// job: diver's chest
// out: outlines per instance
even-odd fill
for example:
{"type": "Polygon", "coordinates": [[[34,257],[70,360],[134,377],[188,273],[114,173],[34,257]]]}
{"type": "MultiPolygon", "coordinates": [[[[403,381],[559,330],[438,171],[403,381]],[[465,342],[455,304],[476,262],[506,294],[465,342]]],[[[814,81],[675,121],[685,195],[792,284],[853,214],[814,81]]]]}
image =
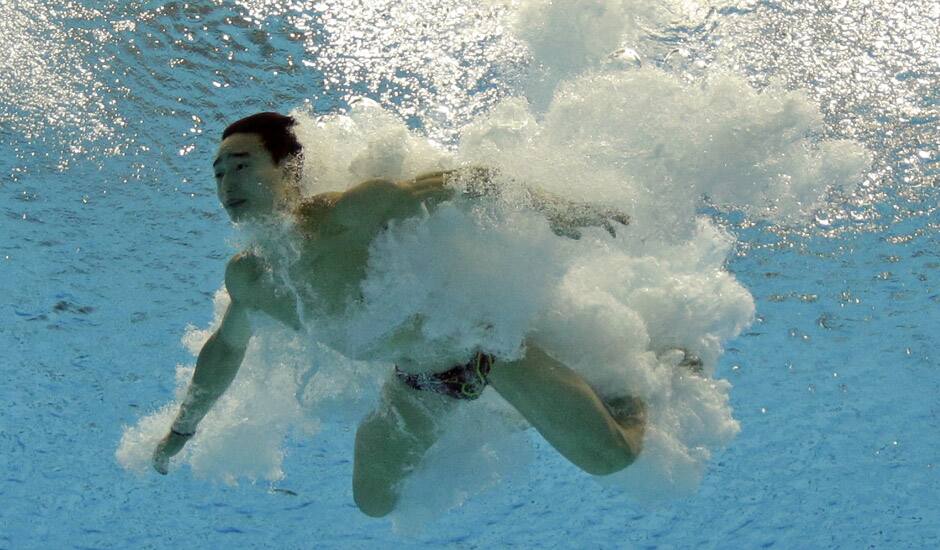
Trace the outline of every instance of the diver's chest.
{"type": "Polygon", "coordinates": [[[311,240],[304,246],[299,259],[289,267],[291,279],[298,282],[303,286],[308,286],[329,298],[345,298],[351,288],[357,288],[365,276],[369,255],[369,246],[371,239],[353,236],[342,236],[325,239],[311,240]]]}

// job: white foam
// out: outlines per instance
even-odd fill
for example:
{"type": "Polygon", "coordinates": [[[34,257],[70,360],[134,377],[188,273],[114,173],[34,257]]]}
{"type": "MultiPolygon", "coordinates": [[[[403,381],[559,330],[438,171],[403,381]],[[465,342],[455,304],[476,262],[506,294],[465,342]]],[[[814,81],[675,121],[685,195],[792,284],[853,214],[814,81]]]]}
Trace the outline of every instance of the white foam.
{"type": "Polygon", "coordinates": [[[410,131],[399,118],[384,110],[374,101],[363,99],[355,102],[349,115],[316,116],[301,110],[291,113],[299,121],[294,131],[304,146],[304,191],[310,195],[327,191],[342,191],[366,179],[381,177],[396,180],[411,177],[418,173],[442,169],[448,164],[449,153],[410,131]]]}
{"type": "Polygon", "coordinates": [[[809,214],[831,186],[853,187],[869,155],[856,143],[844,141],[816,141],[823,128],[819,110],[801,93],[770,88],[759,93],[733,75],[716,75],[702,83],[687,84],[661,70],[646,68],[632,71],[591,72],[562,85],[543,117],[531,110],[523,100],[514,97],[497,106],[489,115],[465,130],[461,158],[502,168],[507,174],[566,195],[618,205],[633,215],[639,232],[656,239],[664,231],[685,239],[693,228],[694,212],[704,194],[716,203],[784,221],[809,214]]]}
{"type": "Polygon", "coordinates": [[[525,474],[525,469],[532,461],[533,451],[525,432],[526,422],[504,401],[492,392],[487,392],[479,399],[454,409],[450,415],[442,420],[442,436],[427,453],[422,462],[402,484],[400,504],[391,516],[397,531],[413,534],[421,532],[429,522],[440,515],[460,506],[469,499],[497,488],[504,479],[517,479],[525,474]]]}
{"type": "MultiPolygon", "coordinates": [[[[283,477],[283,441],[289,433],[310,437],[317,433],[322,419],[338,422],[355,422],[372,408],[382,376],[375,368],[366,368],[312,341],[303,334],[283,330],[268,319],[258,316],[252,318],[254,334],[235,380],[199,425],[196,436],[189,442],[182,453],[170,462],[173,470],[183,463],[188,464],[197,476],[233,483],[239,479],[258,480],[277,480],[283,477]]],[[[137,425],[126,428],[115,457],[122,466],[139,474],[150,470],[152,451],[171,425],[192,375],[193,365],[178,365],[176,378],[177,388],[175,401],[139,421],[137,425]]],[[[216,316],[208,331],[190,327],[183,338],[184,343],[196,354],[219,323],[229,300],[223,287],[216,295],[216,316]]]]}
{"type": "Polygon", "coordinates": [[[606,70],[636,66],[643,63],[643,56],[637,50],[646,33],[677,26],[692,27],[702,24],[713,10],[728,5],[737,4],[738,0],[662,0],[655,2],[639,0],[519,0],[511,4],[508,18],[515,35],[526,44],[532,61],[529,74],[524,85],[525,95],[541,111],[551,100],[558,84],[578,76],[587,71],[602,69],[606,70]]]}
{"type": "MultiPolygon", "coordinates": [[[[308,194],[345,189],[368,177],[407,178],[427,170],[473,165],[497,168],[504,191],[502,199],[456,200],[413,219],[395,223],[373,243],[362,302],[339,316],[311,320],[308,335],[283,335],[267,328],[255,338],[235,384],[200,426],[200,432],[182,457],[196,473],[229,479],[281,477],[281,440],[292,429],[313,434],[323,416],[355,422],[373,405],[378,385],[394,363],[408,359],[448,367],[478,348],[497,354],[501,363],[522,355],[526,338],[573,368],[606,396],[632,394],[647,400],[650,416],[644,451],[635,465],[603,481],[623,486],[641,500],[686,493],[695,489],[713,451],[729,443],[739,429],[729,405],[729,382],[711,379],[724,344],[747,326],[755,313],[751,295],[724,267],[734,239],[696,212],[706,196],[712,203],[787,223],[808,216],[831,187],[852,187],[869,158],[857,143],[819,140],[823,127],[818,109],[801,93],[771,87],[758,93],[735,75],[715,74],[700,82],[687,82],[656,68],[616,69],[602,63],[603,57],[637,32],[637,6],[627,2],[596,2],[574,20],[564,18],[571,2],[522,2],[516,28],[554,78],[543,101],[509,97],[461,131],[460,142],[451,150],[429,142],[372,102],[362,101],[347,115],[316,117],[298,111],[298,134],[305,146],[304,189],[308,194]],[[619,208],[633,219],[614,239],[601,228],[586,228],[580,241],[558,237],[526,200],[525,186],[539,187],[566,199],[619,208]],[[410,345],[388,345],[397,330],[413,326],[420,315],[422,339],[410,345]],[[681,348],[702,358],[705,376],[694,376],[679,365],[681,348]],[[376,363],[350,361],[347,357],[372,357],[376,363]]],[[[425,522],[430,513],[458,505],[477,489],[453,480],[458,470],[485,488],[527,461],[512,428],[479,429],[481,414],[460,412],[445,421],[446,434],[405,487],[399,522],[404,528],[425,522]]],[[[175,406],[168,405],[126,431],[117,455],[125,467],[143,469],[157,440],[168,426],[175,406]]],[[[506,405],[493,392],[462,411],[505,411],[506,405]]],[[[186,339],[194,352],[208,333],[193,330],[186,339]]],[[[180,389],[190,372],[183,368],[180,389]]]]}

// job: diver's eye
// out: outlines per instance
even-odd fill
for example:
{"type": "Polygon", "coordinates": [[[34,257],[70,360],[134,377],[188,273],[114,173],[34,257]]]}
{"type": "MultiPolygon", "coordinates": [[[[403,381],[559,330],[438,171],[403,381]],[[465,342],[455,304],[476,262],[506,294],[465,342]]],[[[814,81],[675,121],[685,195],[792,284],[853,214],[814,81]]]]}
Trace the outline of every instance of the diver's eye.
{"type": "Polygon", "coordinates": [[[216,172],[215,174],[215,178],[217,179],[221,179],[223,175],[222,172],[216,172]]]}
{"type": "Polygon", "coordinates": [[[246,166],[246,164],[242,163],[238,164],[237,164],[235,168],[237,172],[245,168],[246,166]]]}

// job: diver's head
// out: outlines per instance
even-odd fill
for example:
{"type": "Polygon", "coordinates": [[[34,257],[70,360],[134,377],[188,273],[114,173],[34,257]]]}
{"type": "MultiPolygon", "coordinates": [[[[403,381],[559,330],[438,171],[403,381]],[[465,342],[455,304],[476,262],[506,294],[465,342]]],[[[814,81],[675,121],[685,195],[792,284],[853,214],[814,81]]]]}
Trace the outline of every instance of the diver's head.
{"type": "Polygon", "coordinates": [[[302,147],[291,129],[296,123],[295,118],[272,112],[265,112],[249,116],[233,123],[224,130],[221,143],[213,166],[219,199],[233,221],[238,221],[263,218],[293,205],[300,196],[298,181],[298,158],[302,153],[302,147]]]}

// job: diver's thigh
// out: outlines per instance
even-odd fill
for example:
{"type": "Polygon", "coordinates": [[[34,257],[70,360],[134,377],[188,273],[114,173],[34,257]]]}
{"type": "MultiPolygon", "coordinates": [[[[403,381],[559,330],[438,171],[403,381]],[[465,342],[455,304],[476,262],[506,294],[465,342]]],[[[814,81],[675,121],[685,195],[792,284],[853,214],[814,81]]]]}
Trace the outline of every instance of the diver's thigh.
{"type": "Polygon", "coordinates": [[[448,398],[411,389],[396,379],[391,379],[383,389],[383,398],[380,406],[361,422],[356,435],[353,480],[354,497],[361,510],[370,515],[385,515],[393,509],[397,499],[397,486],[418,463],[437,438],[439,430],[438,420],[453,407],[448,398]]]}
{"type": "Polygon", "coordinates": [[[397,493],[392,489],[398,478],[394,473],[389,456],[385,453],[386,447],[385,442],[389,433],[388,420],[377,411],[365,419],[357,429],[354,454],[353,489],[354,500],[359,508],[369,516],[379,517],[389,514],[397,501],[397,493]]]}

